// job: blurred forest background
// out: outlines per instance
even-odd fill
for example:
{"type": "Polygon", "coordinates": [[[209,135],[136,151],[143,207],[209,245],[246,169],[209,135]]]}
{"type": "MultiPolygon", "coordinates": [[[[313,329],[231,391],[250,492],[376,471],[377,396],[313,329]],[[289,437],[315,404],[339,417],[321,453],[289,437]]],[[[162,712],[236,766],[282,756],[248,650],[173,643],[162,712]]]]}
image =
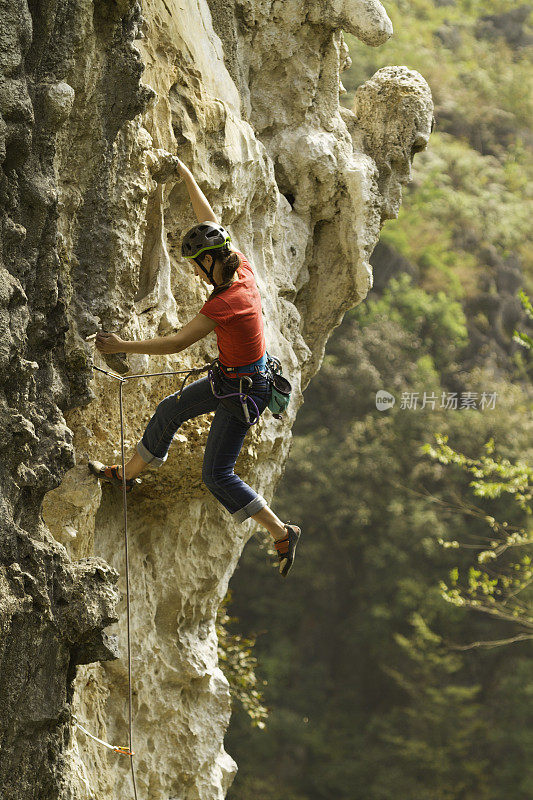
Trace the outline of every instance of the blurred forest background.
{"type": "Polygon", "coordinates": [[[373,256],[374,286],[366,301],[347,315],[330,340],[321,371],[308,388],[294,430],[291,457],[273,506],[282,518],[302,525],[303,534],[293,572],[283,581],[268,537],[258,532],[247,544],[219,620],[221,665],[231,682],[235,709],[225,745],[240,767],[228,797],[232,800],[529,800],[533,797],[532,534],[531,498],[533,450],[531,308],[519,290],[533,298],[531,234],[532,7],[495,0],[396,0],[384,3],[396,31],[388,44],[372,50],[346,34],[353,65],[341,76],[346,90],[340,101],[351,109],[356,88],[382,66],[398,64],[418,70],[429,83],[434,98],[436,125],[426,152],[417,155],[398,219],[386,222],[373,256]],[[381,388],[395,395],[395,407],[379,412],[374,398],[381,388]],[[442,407],[442,395],[458,397],[458,409],[442,407]],[[400,402],[418,392],[416,410],[400,402]]]}

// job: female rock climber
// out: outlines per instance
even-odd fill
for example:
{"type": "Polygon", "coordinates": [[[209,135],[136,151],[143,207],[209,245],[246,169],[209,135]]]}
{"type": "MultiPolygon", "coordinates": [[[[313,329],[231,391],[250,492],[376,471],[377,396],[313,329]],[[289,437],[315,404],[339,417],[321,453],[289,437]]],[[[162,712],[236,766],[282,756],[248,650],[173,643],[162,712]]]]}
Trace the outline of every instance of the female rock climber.
{"type": "MultiPolygon", "coordinates": [[[[174,335],[127,342],[114,333],[97,333],[96,346],[101,353],[124,352],[150,354],[170,354],[182,351],[214,330],[217,337],[219,360],[217,395],[239,392],[240,378],[245,375],[252,381],[248,394],[255,403],[260,415],[269,403],[270,387],[265,371],[266,350],[260,297],[251,266],[243,253],[231,247],[229,234],[218,222],[211,207],[188,168],[179,160],[178,171],[185,181],[194,211],[199,223],[187,232],[182,241],[182,257],[195,260],[195,272],[204,282],[212,284],[213,290],[197,315],[174,335]]],[[[282,522],[268,506],[265,499],[244,482],[233,470],[249,425],[214,395],[209,378],[203,377],[185,387],[181,395],[177,392],[168,396],[159,403],[132,457],[125,465],[127,491],[132,490],[136,477],[150,464],[159,468],[165,461],[175,433],[182,423],[199,415],[215,411],[204,454],[202,478],[207,487],[238,523],[251,517],[267,529],[273,537],[279,560],[279,573],[285,577],[291,569],[301,531],[296,525],[282,522]]],[[[121,465],[106,466],[96,461],[89,461],[89,469],[102,480],[122,485],[121,465]]]]}

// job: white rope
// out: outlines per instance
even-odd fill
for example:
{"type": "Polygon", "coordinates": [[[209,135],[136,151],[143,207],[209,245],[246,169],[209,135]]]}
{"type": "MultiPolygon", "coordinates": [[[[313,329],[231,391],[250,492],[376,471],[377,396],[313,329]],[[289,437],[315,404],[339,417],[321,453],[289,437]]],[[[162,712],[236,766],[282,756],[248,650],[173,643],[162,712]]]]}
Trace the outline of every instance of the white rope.
{"type": "Polygon", "coordinates": [[[110,749],[116,752],[127,755],[134,754],[126,747],[116,746],[112,745],[97,737],[92,734],[82,725],[78,721],[77,715],[73,714],[72,717],[75,723],[75,725],[91,738],[96,741],[110,749]]]}
{"type": "Polygon", "coordinates": [[[130,602],[129,579],[127,519],[127,499],[125,469],[124,436],[123,397],[122,391],[123,385],[128,379],[167,375],[185,375],[179,393],[181,393],[189,376],[204,373],[211,365],[189,370],[136,374],[124,377],[113,372],[98,367],[93,364],[93,368],[119,381],[119,401],[121,440],[121,457],[123,501],[125,559],[127,614],[127,642],[128,664],[128,719],[129,747],[114,746],[95,736],[77,721],[76,715],[72,715],[75,725],[91,738],[101,744],[117,753],[130,756],[130,760],[134,794],[135,800],[138,800],[137,795],[133,758],[132,688],[131,649],[130,626],[130,602]]]}

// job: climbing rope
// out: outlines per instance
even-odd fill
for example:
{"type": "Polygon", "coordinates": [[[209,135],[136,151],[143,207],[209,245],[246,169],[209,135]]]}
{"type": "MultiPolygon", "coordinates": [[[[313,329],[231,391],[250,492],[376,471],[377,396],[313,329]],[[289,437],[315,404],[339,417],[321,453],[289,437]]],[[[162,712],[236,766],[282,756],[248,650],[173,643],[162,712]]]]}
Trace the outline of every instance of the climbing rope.
{"type": "Polygon", "coordinates": [[[178,393],[178,400],[189,377],[199,375],[212,367],[211,363],[202,367],[185,370],[138,374],[127,376],[122,376],[108,370],[93,365],[93,369],[103,373],[119,381],[119,401],[121,440],[122,484],[123,504],[124,535],[125,557],[126,591],[127,627],[128,677],[128,717],[129,747],[114,746],[95,736],[77,721],[77,717],[73,715],[74,724],[90,737],[113,751],[130,757],[133,788],[135,800],[138,800],[137,795],[133,757],[132,686],[130,619],[129,561],[128,552],[127,511],[127,499],[125,469],[124,434],[123,393],[123,385],[128,380],[158,376],[175,375],[185,375],[178,393]]]}

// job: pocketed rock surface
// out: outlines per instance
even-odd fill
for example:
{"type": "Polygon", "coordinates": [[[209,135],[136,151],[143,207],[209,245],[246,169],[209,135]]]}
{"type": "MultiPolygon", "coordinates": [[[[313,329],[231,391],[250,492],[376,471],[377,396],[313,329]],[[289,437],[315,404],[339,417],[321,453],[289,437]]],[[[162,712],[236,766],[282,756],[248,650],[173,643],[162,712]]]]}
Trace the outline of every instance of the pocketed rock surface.
{"type": "MultiPolygon", "coordinates": [[[[350,62],[341,30],[348,30],[370,46],[380,46],[392,33],[390,21],[378,0],[314,0],[310,2],[257,0],[160,0],[103,2],[6,0],[0,25],[0,212],[2,227],[0,259],[0,632],[0,794],[4,800],[124,800],[133,796],[130,761],[85,736],[72,717],[106,742],[128,745],[126,613],[122,494],[119,488],[101,485],[86,469],[89,457],[116,464],[120,459],[118,381],[92,368],[121,369],[118,359],[103,358],[85,338],[102,328],[130,339],[172,334],[196,314],[207,293],[180,254],[180,237],[196,222],[184,183],[176,173],[176,153],[188,165],[235,245],[251,260],[262,297],[268,350],[281,359],[294,396],[283,423],[266,413],[247,438],[236,468],[242,477],[270,501],[288,453],[291,428],[305,387],[319,367],[327,338],[347,309],[363,301],[373,284],[369,260],[384,220],[397,215],[403,186],[410,178],[412,154],[427,144],[433,111],[431,95],[422,76],[404,67],[385,68],[357,91],[353,112],[339,106],[340,75],[350,62]]],[[[188,422],[178,431],[164,467],[143,473],[143,482],[128,498],[135,771],[138,797],[144,800],[217,800],[224,797],[238,767],[222,745],[231,710],[228,682],[218,666],[215,617],[244,545],[256,529],[251,521],[237,526],[201,483],[201,464],[210,416],[188,422]]],[[[158,402],[179,387],[177,376],[130,379],[123,386],[126,456],[131,454],[158,402]]],[[[213,334],[178,356],[128,356],[129,375],[205,364],[217,353],[213,334]]],[[[275,592],[280,578],[273,565],[272,584],[257,590],[275,592]]]]}

